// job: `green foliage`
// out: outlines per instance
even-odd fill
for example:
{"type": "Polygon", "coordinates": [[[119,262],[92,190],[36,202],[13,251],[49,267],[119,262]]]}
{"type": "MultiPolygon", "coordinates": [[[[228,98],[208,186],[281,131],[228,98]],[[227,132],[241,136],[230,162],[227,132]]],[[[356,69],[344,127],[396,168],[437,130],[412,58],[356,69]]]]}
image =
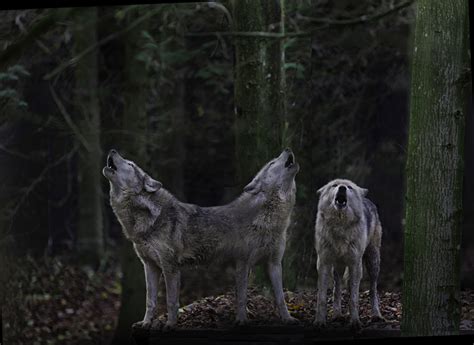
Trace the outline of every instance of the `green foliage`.
{"type": "Polygon", "coordinates": [[[306,78],[304,74],[305,70],[305,68],[302,64],[298,63],[285,63],[285,70],[295,69],[297,78],[301,79],[305,79],[306,78]]]}
{"type": "Polygon", "coordinates": [[[21,99],[21,96],[17,90],[19,89],[18,85],[22,78],[30,76],[30,73],[21,65],[15,65],[8,68],[6,72],[0,72],[0,103],[2,107],[11,106],[16,107],[25,108],[29,105],[25,101],[21,99]]]}
{"type": "Polygon", "coordinates": [[[230,90],[226,87],[226,83],[231,77],[229,72],[228,63],[224,62],[215,62],[215,63],[207,65],[200,69],[195,73],[195,77],[203,80],[205,85],[213,87],[217,93],[220,93],[226,95],[230,93],[230,90]]]}

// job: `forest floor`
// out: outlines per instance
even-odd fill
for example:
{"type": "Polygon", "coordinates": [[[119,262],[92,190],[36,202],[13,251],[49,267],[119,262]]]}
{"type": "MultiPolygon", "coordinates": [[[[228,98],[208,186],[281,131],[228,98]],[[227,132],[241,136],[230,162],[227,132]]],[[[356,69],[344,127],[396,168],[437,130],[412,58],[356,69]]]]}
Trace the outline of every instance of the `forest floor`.
{"type": "MultiPolygon", "coordinates": [[[[234,292],[214,297],[206,297],[180,309],[178,327],[191,329],[204,328],[225,328],[232,327],[235,316],[233,303],[235,298],[234,292]]],[[[363,327],[372,327],[383,329],[399,329],[402,309],[401,304],[401,292],[380,292],[380,310],[386,322],[371,323],[371,311],[369,299],[369,290],[360,292],[360,316],[363,327]]],[[[272,296],[265,297],[255,288],[250,288],[248,295],[248,314],[251,325],[261,326],[281,324],[277,311],[274,305],[272,296]]],[[[285,291],[285,298],[290,314],[299,320],[301,325],[311,327],[314,317],[316,302],[316,290],[305,289],[300,291],[285,291]]],[[[474,290],[462,291],[462,318],[461,329],[468,330],[474,330],[474,290]]],[[[332,327],[349,327],[348,304],[348,298],[347,291],[343,291],[342,309],[345,314],[344,320],[336,322],[330,321],[332,327]]],[[[328,299],[328,319],[331,320],[332,312],[332,295],[328,299]]],[[[162,315],[160,321],[164,320],[166,316],[162,315]]]]}
{"type": "Polygon", "coordinates": [[[6,288],[6,302],[3,306],[3,327],[5,344],[31,345],[76,344],[108,344],[111,340],[115,330],[120,304],[121,287],[120,282],[120,271],[116,263],[105,260],[97,271],[87,270],[78,265],[54,258],[45,257],[35,260],[29,257],[18,262],[6,288]]]}
{"type": "MultiPolygon", "coordinates": [[[[116,263],[110,260],[102,265],[97,272],[85,270],[77,265],[52,258],[45,258],[38,260],[27,258],[20,263],[21,269],[15,270],[7,286],[7,299],[3,307],[4,339],[6,344],[108,344],[112,338],[120,306],[120,272],[116,263]]],[[[230,292],[225,294],[202,298],[180,309],[178,329],[226,329],[232,327],[235,315],[233,303],[234,293],[230,292]]],[[[399,329],[401,314],[401,296],[399,292],[380,291],[381,313],[387,321],[374,324],[370,322],[370,308],[368,291],[361,291],[360,316],[364,327],[395,330],[399,329]]],[[[271,293],[254,288],[249,288],[248,312],[251,326],[263,327],[281,325],[273,301],[271,293]]],[[[310,326],[314,317],[315,303],[315,290],[304,290],[291,292],[286,290],[285,297],[290,313],[300,321],[300,325],[310,326]]],[[[474,290],[462,291],[462,318],[461,329],[474,331],[474,290]]],[[[348,328],[348,316],[343,323],[331,323],[331,327],[348,328]]],[[[343,311],[347,311],[347,293],[343,292],[343,311]]],[[[329,318],[332,314],[332,297],[329,297],[329,318]]],[[[164,320],[164,314],[159,319],[164,320]]]]}

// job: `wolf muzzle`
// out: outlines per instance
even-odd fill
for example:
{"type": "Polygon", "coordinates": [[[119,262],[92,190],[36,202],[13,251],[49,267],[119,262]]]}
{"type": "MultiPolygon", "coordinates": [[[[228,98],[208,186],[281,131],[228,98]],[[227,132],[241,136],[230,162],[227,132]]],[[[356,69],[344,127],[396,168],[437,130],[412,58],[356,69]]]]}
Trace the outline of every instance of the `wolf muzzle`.
{"type": "Polygon", "coordinates": [[[288,157],[285,163],[285,168],[291,168],[295,163],[295,158],[293,152],[288,148],[286,149],[285,150],[286,153],[287,151],[288,157]]]}
{"type": "Polygon", "coordinates": [[[113,157],[117,152],[116,150],[112,149],[109,153],[107,159],[107,167],[113,170],[113,171],[117,171],[117,168],[115,164],[114,163],[113,157]]]}
{"type": "Polygon", "coordinates": [[[347,202],[347,191],[345,186],[340,186],[336,195],[335,202],[336,206],[339,208],[343,208],[346,206],[347,202]]]}

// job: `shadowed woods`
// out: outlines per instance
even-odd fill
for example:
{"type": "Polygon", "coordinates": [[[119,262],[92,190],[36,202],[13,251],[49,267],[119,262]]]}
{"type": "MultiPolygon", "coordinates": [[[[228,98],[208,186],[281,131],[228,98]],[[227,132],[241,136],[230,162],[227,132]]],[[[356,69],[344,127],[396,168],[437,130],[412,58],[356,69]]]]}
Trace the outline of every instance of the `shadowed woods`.
{"type": "MultiPolygon", "coordinates": [[[[143,319],[146,307],[145,272],[109,203],[109,183],[101,173],[111,147],[132,160],[180,201],[206,207],[226,204],[238,197],[263,165],[290,146],[300,167],[296,179],[295,203],[288,228],[282,266],[284,296],[290,315],[301,320],[311,340],[319,334],[309,326],[315,315],[317,274],[314,230],[319,196],[316,191],[334,178],[347,178],[369,191],[367,197],[375,203],[383,229],[378,286],[381,312],[388,322],[371,325],[367,292],[370,286],[364,278],[361,284],[360,316],[364,332],[379,328],[390,337],[401,327],[405,335],[443,335],[472,330],[474,274],[473,209],[473,131],[470,65],[468,59],[468,2],[365,0],[360,2],[315,0],[279,1],[222,0],[218,2],[134,5],[91,8],[50,8],[1,11],[0,17],[0,261],[3,332],[5,343],[102,344],[132,336],[132,324],[143,319]]],[[[210,265],[183,267],[181,275],[178,327],[191,337],[201,338],[187,329],[226,328],[220,336],[236,340],[238,335],[227,328],[234,318],[235,268],[219,262],[210,265]]],[[[279,323],[270,282],[263,265],[257,265],[249,275],[248,317],[260,336],[279,323]]],[[[157,283],[157,312],[159,321],[166,315],[165,281],[157,283]]],[[[349,328],[348,317],[343,323],[328,323],[336,336],[345,337],[349,328]]],[[[135,330],[135,336],[154,341],[163,335],[159,331],[135,330]]],[[[328,317],[333,317],[332,294],[328,292],[328,317]]],[[[342,310],[347,313],[348,291],[343,290],[342,310]]]]}

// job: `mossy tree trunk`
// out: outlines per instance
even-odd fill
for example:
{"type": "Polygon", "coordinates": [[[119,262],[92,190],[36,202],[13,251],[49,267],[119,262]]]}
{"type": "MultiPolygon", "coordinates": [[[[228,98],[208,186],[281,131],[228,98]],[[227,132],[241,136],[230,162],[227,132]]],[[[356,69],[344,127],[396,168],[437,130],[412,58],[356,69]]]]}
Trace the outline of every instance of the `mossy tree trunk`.
{"type": "Polygon", "coordinates": [[[402,331],[403,335],[443,335],[458,334],[460,321],[460,264],[459,259],[462,211],[463,163],[463,142],[469,88],[468,33],[468,1],[446,1],[418,0],[413,46],[409,139],[408,145],[405,240],[402,331]]]}
{"type": "MultiPolygon", "coordinates": [[[[246,185],[266,162],[279,154],[282,147],[282,133],[285,103],[283,86],[284,82],[282,71],[284,64],[283,46],[279,38],[255,35],[251,36],[235,36],[235,70],[234,99],[236,154],[236,163],[239,189],[246,185]]],[[[234,16],[234,31],[240,32],[277,33],[282,31],[280,6],[278,1],[257,0],[240,0],[234,2],[233,10],[234,16]]],[[[259,284],[265,282],[262,268],[256,268],[253,281],[259,284]]]]}
{"type": "MultiPolygon", "coordinates": [[[[246,37],[236,36],[235,41],[235,120],[236,154],[238,177],[241,188],[248,183],[266,161],[276,156],[281,148],[283,107],[281,84],[281,47],[279,38],[254,36],[246,37]]],[[[277,1],[253,0],[243,0],[234,2],[234,19],[235,31],[244,32],[278,32],[280,28],[280,9],[277,1]]]]}
{"type": "MultiPolygon", "coordinates": [[[[75,106],[78,117],[78,127],[83,139],[79,146],[78,157],[78,201],[79,215],[77,235],[77,242],[80,261],[86,264],[95,266],[99,263],[104,247],[102,212],[102,201],[100,188],[102,180],[101,169],[103,165],[100,141],[100,109],[98,95],[98,53],[96,49],[78,61],[75,70],[75,79],[76,83],[75,94],[75,106]]],[[[76,13],[74,17],[74,28],[75,38],[74,50],[76,54],[81,52],[97,41],[97,8],[88,8],[76,13]]]]}
{"type": "MultiPolygon", "coordinates": [[[[134,161],[148,172],[149,162],[147,153],[148,121],[146,109],[148,85],[149,78],[145,63],[137,58],[144,43],[142,32],[148,29],[149,21],[144,22],[128,32],[123,39],[125,51],[123,87],[124,109],[122,127],[125,134],[118,150],[124,153],[125,157],[134,161]]],[[[122,286],[121,305],[114,343],[128,343],[131,333],[132,324],[143,319],[145,311],[145,295],[146,291],[143,265],[138,258],[131,242],[123,238],[120,251],[122,272],[122,286]]],[[[140,7],[129,12],[126,19],[129,24],[145,14],[146,7],[140,7]]]]}

